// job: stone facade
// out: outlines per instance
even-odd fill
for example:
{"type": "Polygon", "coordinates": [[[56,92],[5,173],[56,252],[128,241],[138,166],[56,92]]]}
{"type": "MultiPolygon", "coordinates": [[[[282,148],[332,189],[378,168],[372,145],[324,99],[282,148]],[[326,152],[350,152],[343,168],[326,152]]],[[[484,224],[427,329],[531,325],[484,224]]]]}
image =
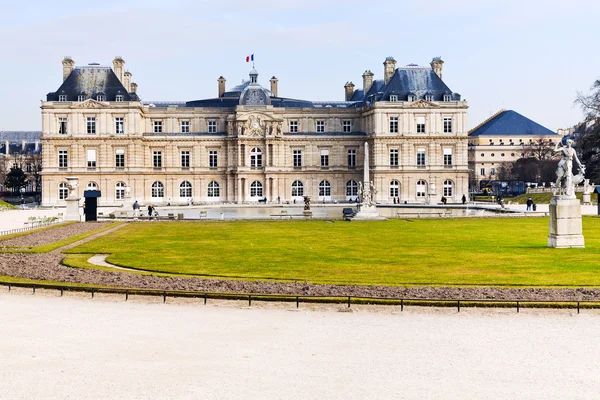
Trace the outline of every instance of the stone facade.
{"type": "Polygon", "coordinates": [[[355,201],[362,175],[364,144],[369,142],[371,176],[376,188],[375,200],[379,203],[406,202],[437,202],[442,195],[457,202],[468,189],[467,130],[467,103],[457,94],[449,91],[441,79],[441,60],[437,59],[428,67],[409,66],[399,69],[391,57],[384,62],[385,80],[373,80],[373,73],[365,71],[363,89],[345,88],[346,101],[315,102],[278,97],[277,77],[270,78],[271,91],[259,85],[257,72],[253,69],[249,80],[226,92],[224,77],[218,78],[218,98],[182,103],[144,103],[136,96],[137,85],[131,81],[131,74],[124,71],[124,61],[116,57],[112,68],[95,65],[76,67],[71,58],[63,61],[63,85],[42,103],[43,181],[43,205],[64,205],[66,177],[79,176],[78,198],[88,187],[102,191],[99,205],[119,205],[125,201],[125,186],[130,192],[132,200],[158,205],[209,202],[245,203],[261,200],[302,203],[302,195],[312,196],[314,201],[336,202],[355,201]]]}

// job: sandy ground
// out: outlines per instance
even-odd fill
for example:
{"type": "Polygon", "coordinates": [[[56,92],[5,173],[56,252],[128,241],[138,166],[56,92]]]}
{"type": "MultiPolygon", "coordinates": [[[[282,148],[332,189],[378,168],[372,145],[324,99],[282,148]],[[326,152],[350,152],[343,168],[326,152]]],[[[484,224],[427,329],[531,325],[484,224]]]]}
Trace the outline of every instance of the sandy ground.
{"type": "Polygon", "coordinates": [[[56,217],[60,212],[64,214],[65,210],[64,209],[38,209],[12,210],[0,211],[0,231],[23,228],[25,223],[29,217],[56,217]]]}
{"type": "Polygon", "coordinates": [[[289,305],[270,305],[248,308],[234,302],[162,304],[133,298],[128,303],[117,297],[98,297],[94,300],[72,297],[57,298],[55,293],[30,295],[21,293],[0,292],[0,399],[172,399],[535,399],[596,399],[600,388],[600,341],[597,337],[600,326],[600,312],[587,310],[578,315],[570,311],[507,310],[447,309],[408,308],[402,313],[395,307],[353,308],[354,312],[342,312],[335,306],[296,310],[289,305]]]}

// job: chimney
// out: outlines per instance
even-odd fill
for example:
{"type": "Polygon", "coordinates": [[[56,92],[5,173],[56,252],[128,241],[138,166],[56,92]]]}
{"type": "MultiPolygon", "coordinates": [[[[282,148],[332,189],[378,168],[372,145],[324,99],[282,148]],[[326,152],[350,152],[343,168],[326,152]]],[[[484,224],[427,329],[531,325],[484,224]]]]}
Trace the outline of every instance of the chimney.
{"type": "Polygon", "coordinates": [[[218,79],[218,97],[222,97],[226,90],[226,79],[222,76],[221,75],[218,79]]]}
{"type": "Polygon", "coordinates": [[[39,151],[40,143],[39,141],[35,141],[35,152],[38,152],[39,151]]]}
{"type": "Polygon", "coordinates": [[[124,79],[124,67],[125,61],[120,57],[118,56],[117,55],[113,61],[113,69],[115,74],[118,78],[121,83],[123,83],[124,79]]]}
{"type": "Polygon", "coordinates": [[[274,97],[278,97],[278,79],[274,76],[270,79],[271,87],[271,92],[272,92],[274,97]]]}
{"type": "Polygon", "coordinates": [[[28,143],[24,140],[22,140],[21,145],[21,152],[24,153],[26,149],[26,144],[28,143]]]}
{"type": "Polygon", "coordinates": [[[127,70],[124,74],[123,85],[129,94],[130,91],[131,93],[131,80],[132,74],[128,71],[127,70]]]}
{"type": "Polygon", "coordinates": [[[442,78],[442,73],[444,61],[439,57],[434,57],[431,63],[430,64],[433,70],[438,76],[441,80],[442,78]]]}
{"type": "Polygon", "coordinates": [[[351,82],[347,82],[344,87],[345,89],[345,100],[348,101],[350,100],[354,92],[355,85],[351,82]]]}
{"type": "Polygon", "coordinates": [[[62,62],[63,66],[63,81],[66,80],[73,70],[75,65],[75,62],[69,56],[65,56],[62,62]]]}
{"type": "Polygon", "coordinates": [[[372,86],[374,74],[369,70],[366,70],[362,76],[363,78],[363,92],[366,96],[366,94],[372,86]]]}
{"type": "Polygon", "coordinates": [[[136,83],[132,82],[131,81],[130,86],[131,92],[129,93],[136,93],[137,91],[138,85],[136,83]]]}
{"type": "Polygon", "coordinates": [[[388,84],[392,77],[395,71],[396,67],[396,61],[393,57],[389,56],[390,57],[387,57],[383,64],[384,66],[384,78],[385,84],[388,84]]]}

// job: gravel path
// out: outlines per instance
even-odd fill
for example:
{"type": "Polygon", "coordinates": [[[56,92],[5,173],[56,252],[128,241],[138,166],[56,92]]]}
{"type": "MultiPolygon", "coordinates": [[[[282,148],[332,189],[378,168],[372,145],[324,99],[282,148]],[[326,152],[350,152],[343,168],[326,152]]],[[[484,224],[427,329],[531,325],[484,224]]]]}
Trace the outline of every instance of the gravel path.
{"type": "Polygon", "coordinates": [[[339,400],[388,399],[520,399],[537,400],[560,399],[597,399],[600,391],[600,349],[598,312],[588,310],[578,316],[573,310],[499,310],[468,309],[458,313],[454,310],[411,307],[402,312],[392,306],[379,313],[364,307],[353,312],[295,310],[295,305],[283,305],[278,309],[222,305],[210,301],[209,305],[151,304],[120,300],[44,296],[40,291],[37,295],[0,292],[0,358],[1,399],[247,399],[324,399],[339,400]]]}
{"type": "MultiPolygon", "coordinates": [[[[382,297],[428,299],[446,299],[567,300],[573,301],[596,300],[600,301],[600,288],[549,289],[543,288],[511,288],[479,287],[464,288],[446,287],[410,287],[319,285],[302,282],[288,282],[251,281],[174,277],[163,277],[116,271],[105,271],[65,267],[61,262],[64,257],[63,250],[91,240],[125,226],[121,225],[110,230],[97,234],[78,242],[46,254],[32,254],[8,253],[0,254],[0,275],[38,280],[46,280],[73,283],[86,283],[109,286],[154,289],[217,292],[279,294],[325,296],[382,297]]],[[[104,226],[110,223],[84,223],[32,234],[20,238],[10,239],[13,244],[24,246],[28,243],[48,243],[104,226]],[[60,239],[50,240],[58,230],[60,239]],[[36,239],[26,239],[33,235],[36,239]]]]}
{"type": "Polygon", "coordinates": [[[87,223],[78,223],[65,226],[56,227],[48,230],[33,232],[30,234],[10,239],[2,240],[0,236],[0,249],[7,247],[18,247],[41,246],[63,240],[75,235],[81,234],[93,230],[97,229],[110,224],[112,222],[105,222],[93,223],[89,222],[87,223]]]}

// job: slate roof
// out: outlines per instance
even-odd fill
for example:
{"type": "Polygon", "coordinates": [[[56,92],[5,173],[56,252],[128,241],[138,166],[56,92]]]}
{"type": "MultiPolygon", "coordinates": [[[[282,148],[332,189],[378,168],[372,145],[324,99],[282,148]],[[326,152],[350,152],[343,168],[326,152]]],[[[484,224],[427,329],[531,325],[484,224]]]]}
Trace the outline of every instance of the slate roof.
{"type": "Polygon", "coordinates": [[[94,65],[76,67],[60,86],[56,92],[47,93],[47,101],[58,101],[60,94],[67,95],[67,101],[78,101],[78,96],[81,94],[85,95],[85,99],[91,98],[96,99],[98,94],[105,94],[105,101],[115,101],[117,94],[123,95],[123,101],[139,101],[139,97],[134,93],[128,93],[126,89],[110,67],[94,65]]]}
{"type": "Polygon", "coordinates": [[[41,131],[0,131],[0,154],[4,155],[7,154],[7,141],[8,143],[8,154],[26,154],[41,153],[41,131]],[[39,142],[37,152],[35,149],[35,141],[39,142]],[[25,142],[25,146],[23,149],[23,142],[25,142]]]}
{"type": "Polygon", "coordinates": [[[493,116],[476,127],[469,132],[469,136],[473,137],[490,135],[491,136],[550,136],[554,135],[558,137],[558,133],[554,132],[547,128],[512,110],[501,110],[493,116]]]}

